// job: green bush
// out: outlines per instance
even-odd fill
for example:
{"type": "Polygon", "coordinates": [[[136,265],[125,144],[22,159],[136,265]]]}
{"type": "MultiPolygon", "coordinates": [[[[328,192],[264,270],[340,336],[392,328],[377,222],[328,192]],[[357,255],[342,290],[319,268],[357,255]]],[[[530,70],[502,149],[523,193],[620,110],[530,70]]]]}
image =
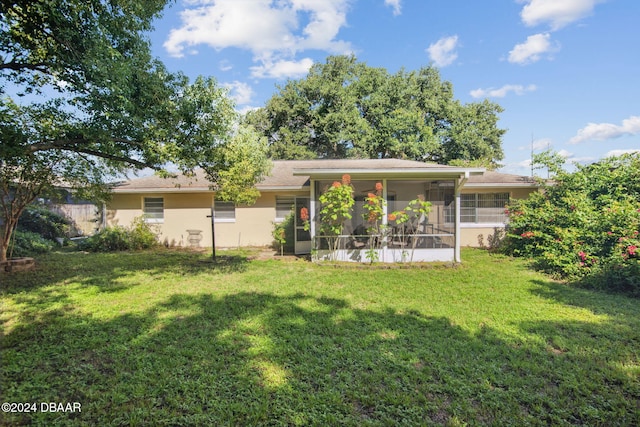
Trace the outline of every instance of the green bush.
{"type": "Polygon", "coordinates": [[[34,256],[35,255],[45,253],[51,251],[55,245],[55,243],[42,237],[40,234],[34,232],[19,230],[14,230],[12,237],[12,242],[9,248],[10,253],[9,256],[14,257],[34,256]]]}
{"type": "Polygon", "coordinates": [[[94,252],[105,252],[148,249],[158,245],[158,238],[152,227],[141,218],[135,218],[130,227],[117,226],[109,227],[86,239],[79,244],[79,249],[94,252]]]}
{"type": "Polygon", "coordinates": [[[531,257],[540,269],[563,278],[606,290],[621,291],[640,297],[640,154],[636,153],[603,160],[598,163],[586,166],[578,166],[576,173],[559,172],[552,185],[545,186],[543,192],[532,194],[528,199],[515,201],[508,207],[509,223],[504,250],[513,255],[531,257]]]}
{"type": "Polygon", "coordinates": [[[31,205],[25,209],[18,222],[17,230],[36,233],[46,239],[53,240],[57,238],[66,238],[71,226],[71,222],[63,216],[48,209],[44,206],[38,205],[31,205]]]}
{"type": "Polygon", "coordinates": [[[293,211],[288,215],[287,215],[283,221],[279,223],[274,223],[274,228],[272,231],[272,236],[274,240],[272,244],[273,248],[284,253],[294,253],[295,231],[295,214],[293,211]]]}

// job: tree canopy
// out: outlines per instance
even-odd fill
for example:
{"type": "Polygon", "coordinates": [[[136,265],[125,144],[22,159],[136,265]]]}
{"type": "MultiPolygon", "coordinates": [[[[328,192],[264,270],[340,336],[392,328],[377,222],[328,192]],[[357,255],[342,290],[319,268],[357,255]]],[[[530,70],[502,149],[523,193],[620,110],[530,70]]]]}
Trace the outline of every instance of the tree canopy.
{"type": "Polygon", "coordinates": [[[324,158],[403,158],[444,163],[455,161],[480,163],[493,168],[503,157],[501,139],[505,131],[497,127],[498,115],[503,110],[500,106],[486,100],[477,103],[463,104],[454,99],[452,83],[442,80],[436,67],[428,66],[416,71],[401,70],[393,74],[382,68],[369,67],[352,56],[331,56],[323,63],[314,64],[305,79],[287,81],[263,108],[249,113],[247,119],[269,138],[270,154],[277,159],[324,158]]]}
{"type": "MultiPolygon", "coordinates": [[[[213,182],[233,169],[234,154],[246,138],[233,137],[237,120],[233,103],[214,79],[200,77],[191,83],[181,73],[169,73],[162,63],[152,57],[149,42],[144,33],[152,28],[152,20],[158,16],[168,0],[38,0],[2,1],[0,5],[0,165],[0,259],[5,259],[7,245],[16,221],[27,204],[59,185],[71,186],[83,191],[103,189],[106,182],[129,170],[148,168],[163,171],[168,163],[186,173],[201,166],[213,182]]],[[[241,170],[244,174],[232,194],[246,202],[256,194],[249,189],[266,171],[267,161],[257,161],[254,168],[241,170]]],[[[265,150],[252,150],[256,157],[265,150]]]]}

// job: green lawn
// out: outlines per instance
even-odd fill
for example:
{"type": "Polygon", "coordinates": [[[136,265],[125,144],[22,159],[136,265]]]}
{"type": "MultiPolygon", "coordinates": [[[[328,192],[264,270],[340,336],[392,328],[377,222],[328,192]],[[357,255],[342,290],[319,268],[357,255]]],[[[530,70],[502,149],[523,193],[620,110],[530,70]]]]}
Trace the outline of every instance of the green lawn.
{"type": "Polygon", "coordinates": [[[2,402],[35,402],[36,414],[4,413],[0,424],[77,425],[506,425],[640,425],[640,300],[571,288],[527,269],[524,262],[469,249],[463,252],[464,265],[407,269],[339,268],[312,264],[306,261],[252,260],[242,253],[224,253],[218,266],[206,262],[206,254],[164,250],[151,252],[107,254],[57,253],[41,258],[36,273],[0,276],[2,340],[1,383],[2,402]],[[41,412],[41,402],[81,403],[81,412],[41,412]]]}

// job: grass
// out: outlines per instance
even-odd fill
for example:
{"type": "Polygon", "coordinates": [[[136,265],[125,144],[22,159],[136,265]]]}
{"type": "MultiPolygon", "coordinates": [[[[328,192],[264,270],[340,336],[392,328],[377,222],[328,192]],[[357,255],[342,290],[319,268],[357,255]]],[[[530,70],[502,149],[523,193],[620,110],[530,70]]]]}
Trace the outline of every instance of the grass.
{"type": "Polygon", "coordinates": [[[36,273],[1,276],[1,401],[6,402],[37,402],[81,402],[81,412],[4,413],[0,424],[71,425],[444,425],[640,425],[640,303],[630,298],[568,287],[527,269],[524,262],[471,249],[463,251],[464,265],[406,269],[343,269],[300,261],[251,260],[246,252],[225,253],[216,266],[206,262],[206,254],[166,250],[113,254],[55,253],[39,259],[36,273]]]}

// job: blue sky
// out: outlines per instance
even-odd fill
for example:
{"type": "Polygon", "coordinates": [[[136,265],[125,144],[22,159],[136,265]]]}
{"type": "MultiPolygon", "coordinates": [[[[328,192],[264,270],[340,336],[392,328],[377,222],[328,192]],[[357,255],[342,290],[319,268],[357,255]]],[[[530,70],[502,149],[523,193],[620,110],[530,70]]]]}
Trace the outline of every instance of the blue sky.
{"type": "Polygon", "coordinates": [[[312,62],[323,62],[328,55],[352,53],[370,66],[383,67],[393,73],[399,69],[414,70],[432,63],[439,68],[443,79],[453,83],[456,98],[465,103],[488,98],[504,107],[498,126],[508,129],[503,139],[504,172],[529,174],[532,142],[536,153],[549,147],[561,153],[571,162],[589,163],[609,155],[640,149],[640,0],[509,0],[497,1],[453,0],[177,0],[155,24],[155,31],[150,34],[154,53],[172,71],[181,71],[193,78],[199,75],[214,76],[221,85],[227,86],[241,111],[262,106],[286,80],[304,77],[312,62]]]}

